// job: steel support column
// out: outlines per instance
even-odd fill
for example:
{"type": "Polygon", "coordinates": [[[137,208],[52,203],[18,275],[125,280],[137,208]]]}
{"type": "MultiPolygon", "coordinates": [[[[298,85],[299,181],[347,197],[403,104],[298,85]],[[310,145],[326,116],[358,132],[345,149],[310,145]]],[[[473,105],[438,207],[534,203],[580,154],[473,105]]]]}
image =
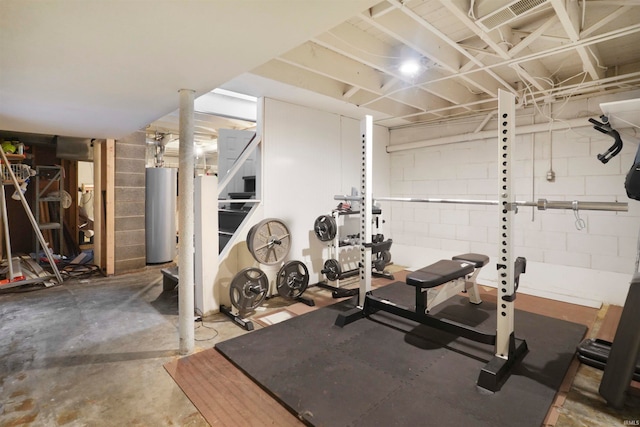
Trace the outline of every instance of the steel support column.
{"type": "Polygon", "coordinates": [[[194,347],[194,227],[194,90],[180,89],[179,94],[180,103],[179,118],[179,261],[179,351],[182,355],[193,353],[194,347]]]}

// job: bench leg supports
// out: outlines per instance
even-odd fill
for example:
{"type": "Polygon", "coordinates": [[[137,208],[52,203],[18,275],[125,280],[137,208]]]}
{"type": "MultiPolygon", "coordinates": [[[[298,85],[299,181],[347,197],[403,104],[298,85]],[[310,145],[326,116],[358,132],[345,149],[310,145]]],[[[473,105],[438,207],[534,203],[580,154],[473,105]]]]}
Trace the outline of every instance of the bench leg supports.
{"type": "Polygon", "coordinates": [[[469,301],[474,304],[479,305],[482,301],[479,292],[476,279],[481,269],[477,267],[472,276],[467,279],[465,285],[465,290],[468,294],[469,301]]]}
{"type": "Polygon", "coordinates": [[[365,317],[364,310],[356,307],[338,315],[334,324],[335,326],[342,327],[361,319],[365,317]]]}

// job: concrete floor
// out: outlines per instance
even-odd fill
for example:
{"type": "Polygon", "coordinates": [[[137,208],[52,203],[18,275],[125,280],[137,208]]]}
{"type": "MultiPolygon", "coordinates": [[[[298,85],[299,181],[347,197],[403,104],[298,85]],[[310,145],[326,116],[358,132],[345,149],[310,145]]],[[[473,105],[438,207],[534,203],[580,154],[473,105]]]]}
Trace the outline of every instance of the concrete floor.
{"type": "MultiPolygon", "coordinates": [[[[162,293],[162,279],[159,268],[149,268],[144,272],[114,277],[67,281],[63,285],[29,292],[0,293],[0,426],[208,426],[206,422],[163,368],[164,363],[178,357],[177,291],[162,293]]],[[[633,398],[623,411],[608,409],[596,393],[601,372],[586,366],[581,366],[571,391],[561,410],[556,426],[595,426],[640,425],[640,399],[633,398]]],[[[196,350],[210,348],[216,343],[245,332],[221,314],[195,323],[196,350]]],[[[267,311],[280,308],[288,304],[279,297],[266,301],[267,311]]],[[[307,293],[328,292],[313,287],[307,293]]]]}

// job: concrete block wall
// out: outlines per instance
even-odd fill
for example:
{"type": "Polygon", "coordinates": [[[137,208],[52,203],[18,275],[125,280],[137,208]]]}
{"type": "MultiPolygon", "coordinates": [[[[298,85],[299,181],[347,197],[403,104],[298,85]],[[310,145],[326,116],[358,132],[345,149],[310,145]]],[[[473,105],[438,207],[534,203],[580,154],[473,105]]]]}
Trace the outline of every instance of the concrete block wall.
{"type": "Polygon", "coordinates": [[[115,202],[115,274],[119,274],[142,269],[146,266],[145,227],[145,166],[146,144],[145,133],[141,131],[117,140],[115,146],[115,190],[114,194],[115,202]]]}
{"type": "MultiPolygon", "coordinates": [[[[552,200],[613,201],[629,202],[629,212],[569,211],[538,211],[534,208],[521,208],[516,216],[514,243],[516,256],[525,256],[532,268],[520,287],[529,293],[596,306],[600,302],[623,304],[628,284],[635,267],[637,238],[640,226],[640,202],[627,199],[623,181],[636,153],[640,130],[622,129],[624,150],[606,165],[598,161],[596,156],[610,146],[613,139],[592,129],[585,118],[585,127],[518,135],[515,142],[515,162],[512,173],[518,200],[536,200],[540,198],[552,200]],[[546,173],[552,169],[556,179],[548,182],[546,173]],[[577,228],[583,220],[584,229],[577,228]]],[[[394,261],[418,269],[445,256],[469,251],[484,253],[493,257],[497,254],[498,224],[498,207],[442,204],[405,203],[391,203],[390,233],[394,241],[394,261]]],[[[395,152],[391,153],[391,195],[402,197],[485,199],[497,200],[498,180],[497,141],[493,138],[395,152]]],[[[599,102],[612,101],[611,96],[569,102],[562,111],[568,118],[588,110],[594,118],[600,115],[599,102]]],[[[432,139],[440,136],[432,129],[419,128],[391,130],[390,143],[425,139],[425,133],[432,139]]],[[[541,120],[534,112],[519,111],[519,115],[532,122],[541,120]]],[[[496,282],[495,270],[481,275],[489,285],[496,282]]],[[[471,132],[460,125],[461,132],[471,132]]],[[[618,98],[630,99],[628,94],[618,98]]]]}

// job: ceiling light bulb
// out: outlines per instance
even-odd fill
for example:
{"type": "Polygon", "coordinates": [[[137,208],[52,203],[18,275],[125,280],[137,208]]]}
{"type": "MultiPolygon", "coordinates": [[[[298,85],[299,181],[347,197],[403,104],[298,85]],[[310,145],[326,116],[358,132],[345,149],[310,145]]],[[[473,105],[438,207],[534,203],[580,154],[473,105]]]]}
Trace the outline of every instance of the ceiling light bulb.
{"type": "Polygon", "coordinates": [[[410,59],[405,61],[400,65],[399,70],[402,74],[410,76],[415,76],[420,70],[421,67],[420,62],[414,59],[410,59]]]}

